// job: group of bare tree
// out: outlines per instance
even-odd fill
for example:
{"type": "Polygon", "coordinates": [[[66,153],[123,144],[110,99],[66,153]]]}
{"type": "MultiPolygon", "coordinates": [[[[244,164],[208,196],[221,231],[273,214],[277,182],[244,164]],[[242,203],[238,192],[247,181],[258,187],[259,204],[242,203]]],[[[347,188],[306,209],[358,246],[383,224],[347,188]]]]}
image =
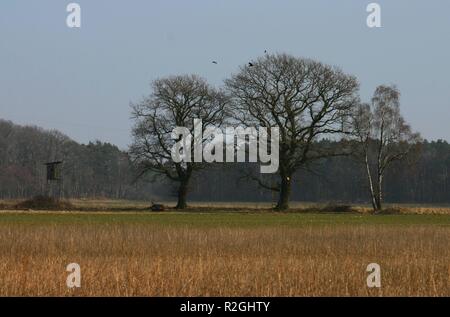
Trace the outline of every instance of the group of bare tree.
{"type": "Polygon", "coordinates": [[[420,139],[418,134],[412,132],[400,113],[399,91],[393,86],[381,86],[377,88],[370,105],[361,103],[358,93],[359,85],[357,79],[337,68],[316,61],[283,54],[271,55],[267,54],[243,66],[225,82],[223,89],[215,89],[203,79],[194,75],[174,76],[154,81],[151,94],[141,102],[132,105],[134,122],[133,141],[130,152],[142,175],[149,171],[155,172],[179,183],[177,208],[186,208],[186,195],[188,191],[190,178],[195,171],[211,166],[201,162],[174,162],[171,158],[171,150],[178,139],[172,139],[171,131],[176,127],[184,127],[194,131],[194,119],[202,119],[204,130],[209,126],[222,127],[225,123],[249,127],[259,126],[268,128],[277,127],[280,132],[278,182],[267,183],[260,177],[252,177],[264,188],[278,193],[277,210],[288,210],[293,177],[298,169],[307,169],[315,161],[329,156],[351,155],[361,160],[367,172],[368,186],[374,210],[381,211],[383,198],[382,187],[384,173],[393,161],[402,159],[413,150],[420,139]],[[315,146],[322,139],[338,139],[346,141],[340,149],[315,146]]]}

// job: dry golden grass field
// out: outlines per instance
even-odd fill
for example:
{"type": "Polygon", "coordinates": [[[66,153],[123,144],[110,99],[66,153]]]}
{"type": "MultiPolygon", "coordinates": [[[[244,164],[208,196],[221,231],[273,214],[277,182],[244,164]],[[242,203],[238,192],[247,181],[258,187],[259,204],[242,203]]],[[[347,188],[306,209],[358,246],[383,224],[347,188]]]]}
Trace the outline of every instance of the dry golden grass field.
{"type": "Polygon", "coordinates": [[[237,212],[194,212],[180,213],[171,211],[163,213],[137,212],[11,212],[0,212],[0,296],[450,296],[450,215],[385,215],[310,213],[237,212]],[[66,285],[66,265],[73,262],[81,265],[81,289],[69,290],[66,285]],[[366,284],[366,266],[373,262],[380,264],[382,284],[381,289],[369,289],[366,284]]]}

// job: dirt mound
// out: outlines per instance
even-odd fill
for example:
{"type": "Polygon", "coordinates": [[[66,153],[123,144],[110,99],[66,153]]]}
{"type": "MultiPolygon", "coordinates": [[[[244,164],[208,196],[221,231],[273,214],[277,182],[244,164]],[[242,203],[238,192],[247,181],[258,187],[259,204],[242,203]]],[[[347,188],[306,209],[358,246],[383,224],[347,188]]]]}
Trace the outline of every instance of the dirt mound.
{"type": "Polygon", "coordinates": [[[40,195],[41,196],[36,196],[31,199],[18,203],[14,208],[21,210],[30,210],[28,209],[37,210],[72,210],[74,207],[70,202],[61,200],[46,196],[40,195]]]}

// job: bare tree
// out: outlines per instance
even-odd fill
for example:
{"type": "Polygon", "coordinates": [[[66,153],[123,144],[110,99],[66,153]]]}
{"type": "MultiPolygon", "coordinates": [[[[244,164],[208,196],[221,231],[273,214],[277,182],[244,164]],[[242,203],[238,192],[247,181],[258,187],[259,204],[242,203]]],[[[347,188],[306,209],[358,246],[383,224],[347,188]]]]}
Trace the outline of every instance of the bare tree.
{"type": "Polygon", "coordinates": [[[368,185],[371,197],[371,203],[375,212],[382,211],[383,193],[383,182],[385,173],[389,166],[394,162],[403,159],[415,149],[421,140],[420,135],[412,132],[411,128],[405,121],[400,112],[400,93],[395,86],[390,86],[380,85],[375,92],[371,104],[361,104],[357,107],[353,116],[353,125],[354,133],[357,138],[357,156],[365,166],[368,180],[368,185]]]}
{"type": "Polygon", "coordinates": [[[309,162],[333,154],[326,151],[318,150],[313,143],[323,137],[328,137],[341,133],[346,129],[350,112],[355,104],[358,83],[355,77],[344,74],[341,70],[312,60],[298,58],[284,54],[262,56],[250,65],[242,66],[239,72],[226,81],[226,85],[230,92],[233,99],[234,118],[241,124],[248,126],[254,125],[279,128],[280,135],[279,168],[278,172],[280,179],[276,185],[263,183],[260,177],[253,177],[263,187],[280,193],[276,208],[280,210],[288,209],[293,174],[298,169],[306,166],[309,162]]]}
{"type": "Polygon", "coordinates": [[[174,162],[171,155],[172,147],[181,139],[173,139],[171,134],[175,127],[186,127],[192,134],[194,130],[194,119],[201,119],[203,131],[209,127],[220,127],[224,118],[227,99],[224,93],[209,86],[205,80],[195,75],[184,75],[155,80],[153,84],[153,93],[138,104],[132,104],[132,117],[135,122],[133,129],[133,142],[130,149],[130,153],[139,167],[141,176],[148,172],[155,172],[179,183],[178,192],[178,200],[176,208],[183,209],[187,206],[186,201],[189,182],[194,171],[204,168],[205,164],[198,162],[174,162]]]}

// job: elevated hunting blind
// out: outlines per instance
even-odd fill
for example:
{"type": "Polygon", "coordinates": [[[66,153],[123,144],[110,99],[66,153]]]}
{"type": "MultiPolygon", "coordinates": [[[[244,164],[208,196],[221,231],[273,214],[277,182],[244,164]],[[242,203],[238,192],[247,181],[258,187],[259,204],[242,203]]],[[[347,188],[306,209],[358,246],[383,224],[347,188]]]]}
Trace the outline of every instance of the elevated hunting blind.
{"type": "Polygon", "coordinates": [[[54,161],[43,164],[46,166],[46,184],[45,186],[46,190],[46,194],[48,197],[52,197],[56,199],[61,199],[62,181],[62,161],[54,161]]]}
{"type": "Polygon", "coordinates": [[[59,181],[61,178],[61,167],[62,161],[56,161],[58,162],[53,162],[45,163],[47,170],[47,182],[50,181],[59,181]]]}

